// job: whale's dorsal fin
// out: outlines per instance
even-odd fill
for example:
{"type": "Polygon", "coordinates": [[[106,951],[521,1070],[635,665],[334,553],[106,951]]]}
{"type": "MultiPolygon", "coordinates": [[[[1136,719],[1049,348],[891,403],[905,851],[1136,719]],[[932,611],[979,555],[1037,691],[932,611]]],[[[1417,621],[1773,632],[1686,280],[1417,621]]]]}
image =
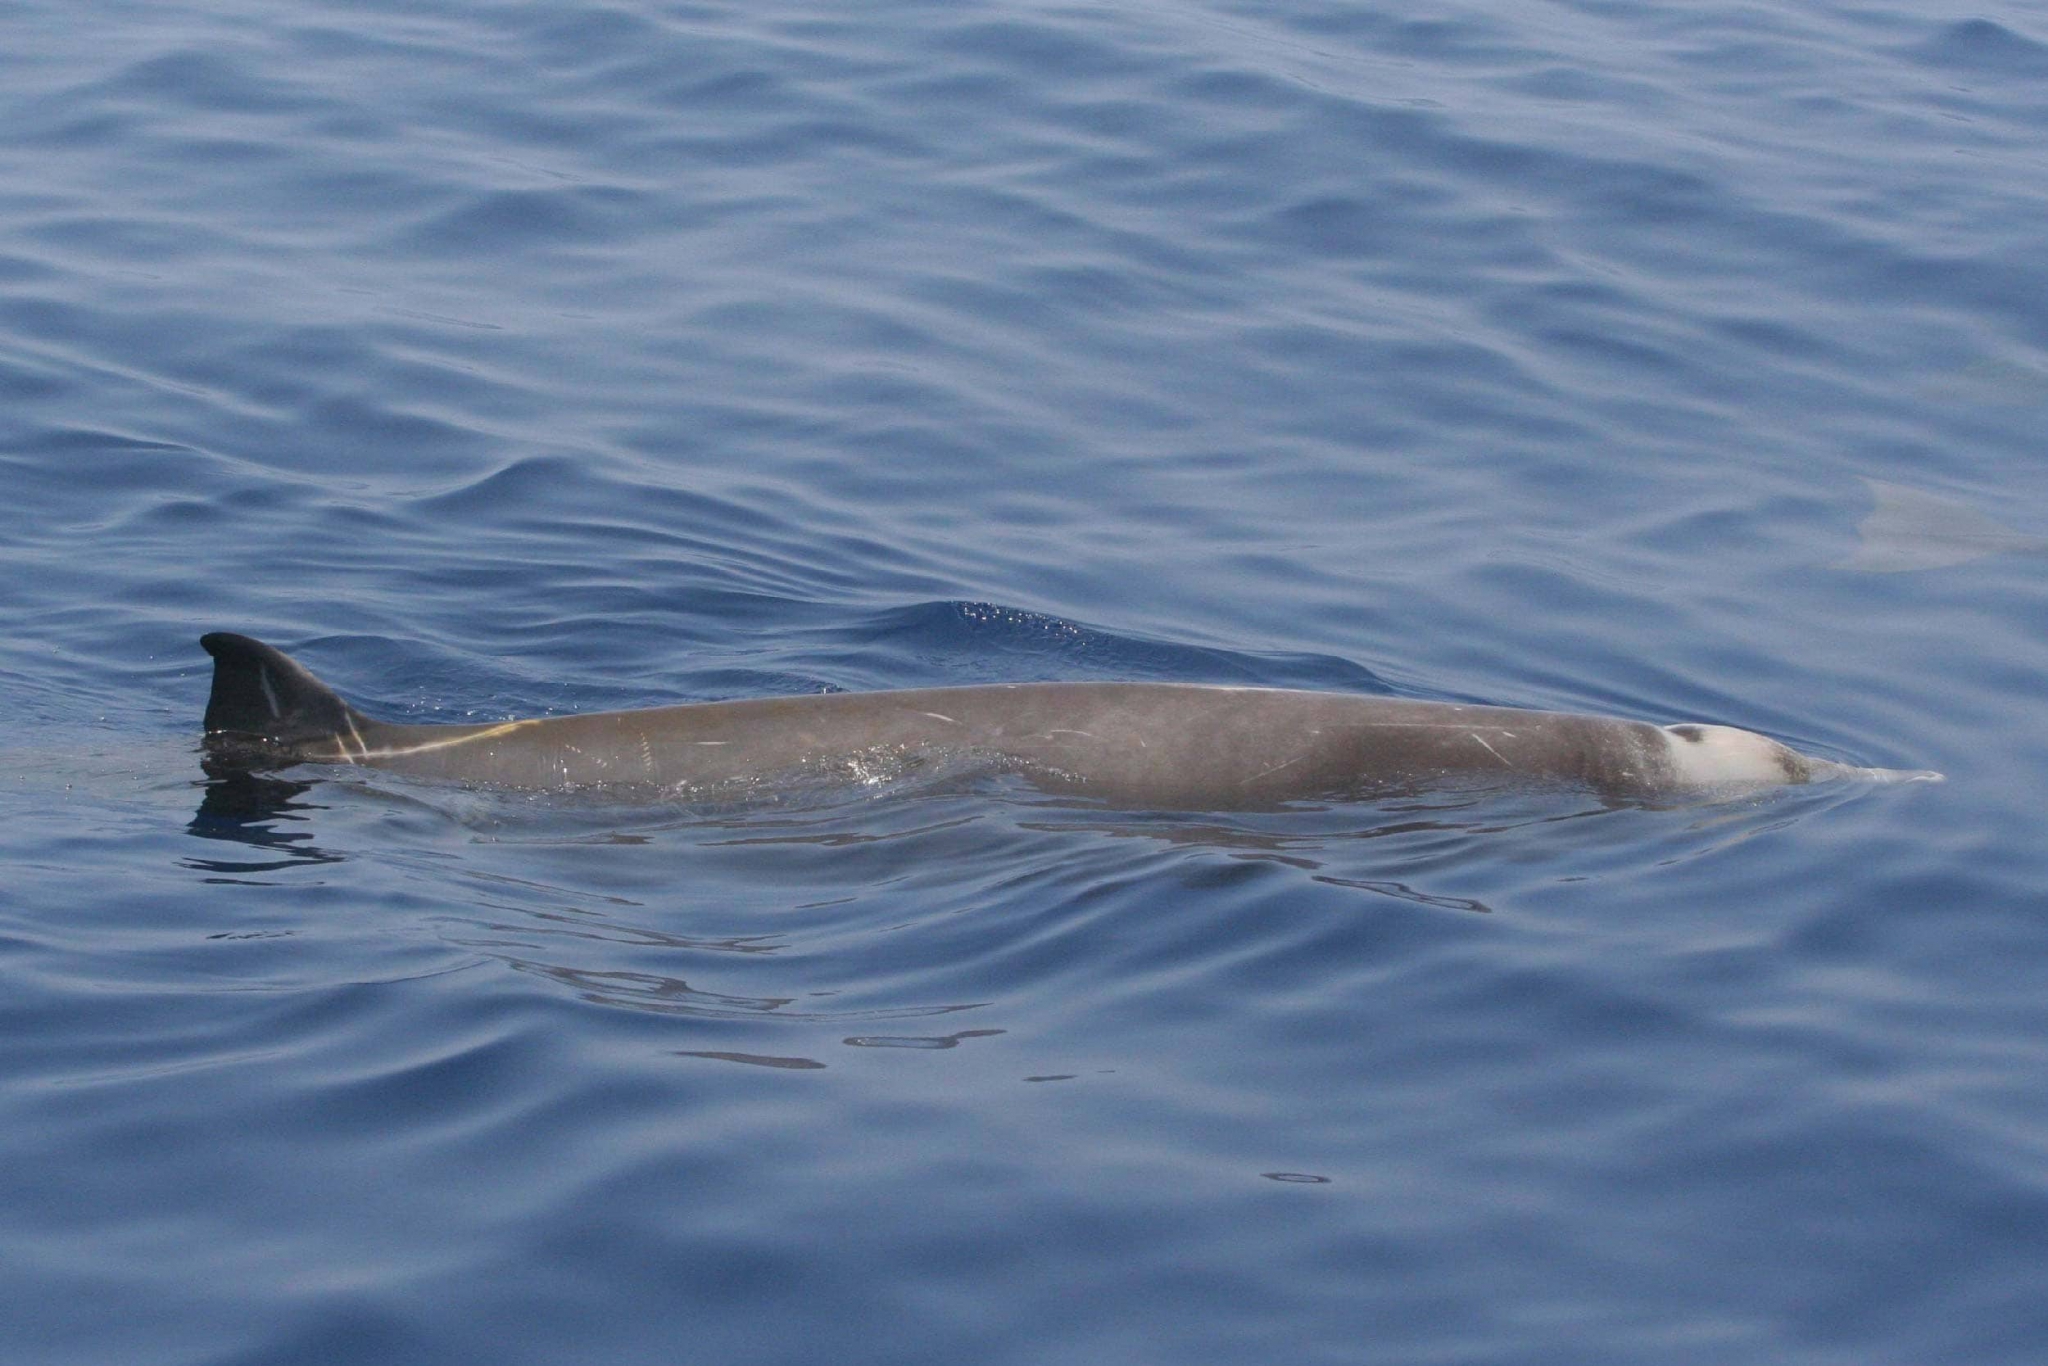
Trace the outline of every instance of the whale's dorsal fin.
{"type": "Polygon", "coordinates": [[[251,746],[288,758],[299,744],[359,733],[369,722],[305,668],[271,646],[233,632],[203,635],[200,644],[215,660],[214,677],[203,724],[209,740],[251,746]]]}

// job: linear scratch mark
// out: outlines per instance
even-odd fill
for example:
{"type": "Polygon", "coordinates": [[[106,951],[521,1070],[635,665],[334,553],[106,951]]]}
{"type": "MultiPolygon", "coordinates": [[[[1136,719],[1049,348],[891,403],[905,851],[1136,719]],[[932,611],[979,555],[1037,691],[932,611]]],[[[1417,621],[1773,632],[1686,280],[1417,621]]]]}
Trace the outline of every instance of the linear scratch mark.
{"type": "Polygon", "coordinates": [[[1242,781],[1241,786],[1249,784],[1300,762],[1306,757],[1298,755],[1294,758],[1279,763],[1250,776],[1242,781]]]}
{"type": "Polygon", "coordinates": [[[403,757],[446,749],[465,744],[499,737],[540,724],[537,718],[500,724],[468,734],[401,747],[386,748],[374,751],[365,750],[363,759],[386,759],[403,757]]]}
{"type": "Polygon", "coordinates": [[[1489,752],[1507,768],[1513,770],[1515,766],[1503,756],[1485,739],[1475,731],[1471,733],[1470,737],[1489,752]]]}
{"type": "MultiPolygon", "coordinates": [[[[357,749],[362,756],[367,757],[369,750],[354,721],[353,716],[344,711],[344,716],[350,736],[354,739],[357,749]]],[[[337,744],[346,759],[352,764],[358,763],[358,758],[349,754],[346,744],[342,743],[339,735],[336,736],[337,744]]]]}
{"type": "Polygon", "coordinates": [[[956,719],[939,713],[926,711],[920,714],[951,724],[960,724],[956,719]]]}

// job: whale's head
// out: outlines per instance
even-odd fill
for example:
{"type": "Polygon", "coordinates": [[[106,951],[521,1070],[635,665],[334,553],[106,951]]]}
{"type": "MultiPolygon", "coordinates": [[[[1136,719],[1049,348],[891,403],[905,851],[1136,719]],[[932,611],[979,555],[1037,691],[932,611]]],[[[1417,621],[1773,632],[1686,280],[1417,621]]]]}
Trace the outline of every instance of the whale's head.
{"type": "Polygon", "coordinates": [[[1813,760],[1766,736],[1734,727],[1686,722],[1661,728],[1667,737],[1667,752],[1677,786],[1692,789],[1746,788],[1808,783],[1817,776],[1813,760]]]}
{"type": "Polygon", "coordinates": [[[1695,723],[1662,726],[1675,785],[1683,789],[1729,791],[1806,783],[1837,778],[1853,778],[1876,782],[1943,781],[1943,775],[1934,772],[1865,768],[1806,755],[1768,737],[1735,727],[1695,723]]]}

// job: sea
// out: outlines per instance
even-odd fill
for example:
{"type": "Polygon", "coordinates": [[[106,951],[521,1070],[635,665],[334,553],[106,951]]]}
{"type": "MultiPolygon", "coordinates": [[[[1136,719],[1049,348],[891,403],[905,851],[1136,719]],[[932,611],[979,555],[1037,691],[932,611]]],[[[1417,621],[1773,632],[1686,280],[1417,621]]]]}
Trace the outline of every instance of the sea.
{"type": "Polygon", "coordinates": [[[37,1366],[540,1366],[544,1364],[1869,1366],[2048,1361],[2048,267],[2048,16],[2038,4],[1814,0],[1118,0],[9,0],[0,37],[0,1360],[37,1366]],[[198,748],[216,629],[277,644],[374,717],[449,723],[822,691],[1070,679],[1281,686],[1736,725],[1854,764],[1941,770],[1945,784],[1823,784],[1718,800],[1431,792],[1233,812],[1119,810],[996,772],[886,771],[722,794],[522,793],[320,767],[209,776],[198,748]]]}

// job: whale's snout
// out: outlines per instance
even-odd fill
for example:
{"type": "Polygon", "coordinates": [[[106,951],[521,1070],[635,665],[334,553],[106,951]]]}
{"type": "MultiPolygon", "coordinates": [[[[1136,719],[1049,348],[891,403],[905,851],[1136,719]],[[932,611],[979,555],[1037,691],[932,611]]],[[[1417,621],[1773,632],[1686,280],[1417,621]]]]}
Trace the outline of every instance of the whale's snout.
{"type": "Polygon", "coordinates": [[[1842,766],[1843,776],[1879,783],[1946,782],[1946,775],[1938,771],[1891,769],[1868,767],[1842,766]]]}
{"type": "Polygon", "coordinates": [[[1757,787],[1840,779],[1874,783],[1943,782],[1946,775],[1930,770],[1907,770],[1857,766],[1805,754],[1762,735],[1732,727],[1687,723],[1664,727],[1672,769],[1680,786],[1698,789],[1757,787]]]}
{"type": "Polygon", "coordinates": [[[1826,780],[1835,779],[1880,784],[1896,784],[1922,782],[1931,783],[1946,782],[1946,775],[1938,771],[1898,769],[1858,766],[1805,755],[1813,780],[1826,780]]]}

